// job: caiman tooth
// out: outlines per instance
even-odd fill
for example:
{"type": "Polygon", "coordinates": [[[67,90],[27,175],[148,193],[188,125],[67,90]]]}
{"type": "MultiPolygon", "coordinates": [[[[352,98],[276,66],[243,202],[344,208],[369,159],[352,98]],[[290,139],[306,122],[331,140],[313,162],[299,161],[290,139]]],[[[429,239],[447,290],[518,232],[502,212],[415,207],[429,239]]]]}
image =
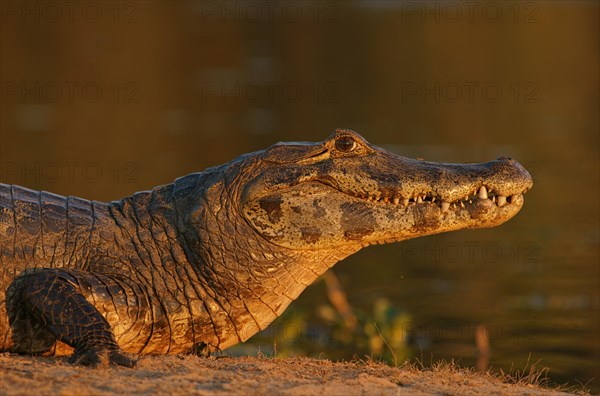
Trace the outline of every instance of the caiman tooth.
{"type": "Polygon", "coordinates": [[[450,203],[448,202],[442,202],[441,207],[441,209],[442,213],[448,211],[449,207],[450,207],[450,203]]]}
{"type": "Polygon", "coordinates": [[[496,201],[496,196],[492,196],[492,197],[491,199],[494,204],[496,201]]]}
{"type": "Polygon", "coordinates": [[[506,204],[506,196],[499,195],[497,200],[497,204],[500,208],[501,207],[506,204]]]}
{"type": "Polygon", "coordinates": [[[464,201],[460,201],[460,204],[461,208],[465,208],[465,206],[463,202],[464,201]]]}
{"type": "Polygon", "coordinates": [[[421,196],[418,196],[416,202],[418,203],[422,203],[423,202],[421,196]]]}
{"type": "Polygon", "coordinates": [[[433,197],[432,197],[431,201],[432,203],[436,201],[434,200],[437,198],[433,197]]]}
{"type": "Polygon", "coordinates": [[[408,205],[409,201],[409,199],[408,198],[404,198],[402,201],[403,206],[406,207],[408,205]]]}
{"type": "Polygon", "coordinates": [[[518,195],[511,195],[510,199],[510,203],[515,203],[518,197],[518,195]]]}
{"type": "Polygon", "coordinates": [[[488,195],[487,190],[485,186],[481,186],[478,193],[478,198],[481,199],[487,199],[488,197],[488,195]]]}
{"type": "Polygon", "coordinates": [[[394,197],[393,199],[393,203],[394,205],[398,205],[400,200],[400,198],[398,197],[394,197]]]}

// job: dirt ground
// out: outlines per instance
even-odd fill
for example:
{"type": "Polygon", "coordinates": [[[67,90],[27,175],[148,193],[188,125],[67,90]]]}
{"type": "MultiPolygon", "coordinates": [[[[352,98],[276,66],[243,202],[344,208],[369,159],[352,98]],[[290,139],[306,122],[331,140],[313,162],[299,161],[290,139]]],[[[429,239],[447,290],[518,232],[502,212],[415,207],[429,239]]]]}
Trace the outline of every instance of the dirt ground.
{"type": "Polygon", "coordinates": [[[446,365],[430,369],[420,370],[410,366],[395,368],[380,363],[363,361],[336,363],[330,361],[305,358],[230,357],[204,358],[193,356],[166,356],[142,358],[136,368],[131,369],[113,366],[94,369],[69,365],[64,358],[46,358],[4,354],[0,354],[0,395],[94,395],[127,394],[161,395],[168,394],[207,395],[393,395],[401,394],[422,395],[439,394],[470,395],[565,395],[565,393],[525,383],[510,384],[486,373],[478,373],[446,365]]]}

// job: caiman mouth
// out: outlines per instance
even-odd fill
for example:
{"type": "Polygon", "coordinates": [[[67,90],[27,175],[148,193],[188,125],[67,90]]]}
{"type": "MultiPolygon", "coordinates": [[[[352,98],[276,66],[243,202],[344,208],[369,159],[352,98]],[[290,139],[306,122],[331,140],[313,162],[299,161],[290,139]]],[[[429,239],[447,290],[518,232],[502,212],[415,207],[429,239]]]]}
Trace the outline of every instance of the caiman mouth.
{"type": "Polygon", "coordinates": [[[517,194],[507,195],[501,194],[490,189],[483,185],[469,194],[462,198],[450,201],[443,200],[442,198],[431,193],[421,194],[408,198],[404,197],[400,194],[388,195],[384,195],[380,193],[370,194],[358,194],[352,191],[343,191],[330,184],[326,184],[341,193],[350,195],[357,198],[371,202],[385,204],[390,204],[403,207],[407,207],[412,205],[428,203],[437,205],[442,213],[446,212],[451,208],[455,209],[458,207],[465,209],[467,205],[473,205],[474,202],[479,202],[482,200],[489,200],[496,206],[500,208],[506,205],[524,201],[522,196],[527,190],[517,194]]]}

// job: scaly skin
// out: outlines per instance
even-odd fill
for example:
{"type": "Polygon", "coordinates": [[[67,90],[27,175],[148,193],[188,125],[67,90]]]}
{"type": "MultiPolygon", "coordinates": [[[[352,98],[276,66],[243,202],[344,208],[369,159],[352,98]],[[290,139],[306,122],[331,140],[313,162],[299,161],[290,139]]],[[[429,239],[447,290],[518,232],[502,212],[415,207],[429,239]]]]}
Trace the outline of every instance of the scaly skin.
{"type": "Polygon", "coordinates": [[[530,175],[515,161],[505,158],[482,164],[442,164],[403,158],[371,145],[353,131],[339,130],[321,143],[279,143],[266,150],[241,156],[229,163],[108,204],[36,191],[0,183],[0,350],[37,354],[60,354],[73,352],[71,362],[90,365],[109,363],[134,366],[138,355],[217,351],[244,341],[270,324],[309,285],[334,264],[365,246],[466,228],[480,228],[498,225],[515,215],[523,205],[523,193],[533,186],[530,175]]]}

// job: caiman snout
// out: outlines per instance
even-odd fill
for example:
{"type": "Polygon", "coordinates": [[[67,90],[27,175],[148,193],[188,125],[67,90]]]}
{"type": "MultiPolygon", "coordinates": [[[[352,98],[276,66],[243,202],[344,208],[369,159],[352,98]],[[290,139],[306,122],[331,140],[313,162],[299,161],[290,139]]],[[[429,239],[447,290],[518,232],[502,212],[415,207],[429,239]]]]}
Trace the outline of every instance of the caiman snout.
{"type": "Polygon", "coordinates": [[[506,157],[499,157],[499,158],[486,164],[489,168],[488,172],[481,170],[482,179],[481,184],[490,190],[495,191],[497,195],[506,197],[523,194],[533,187],[533,182],[532,178],[528,171],[516,160],[506,157]]]}
{"type": "Polygon", "coordinates": [[[495,162],[497,162],[501,172],[504,169],[508,169],[508,174],[504,175],[505,179],[512,179],[516,182],[519,182],[523,187],[525,192],[529,190],[533,185],[533,181],[531,176],[527,170],[517,161],[509,157],[500,156],[502,157],[497,158],[495,162]]]}

